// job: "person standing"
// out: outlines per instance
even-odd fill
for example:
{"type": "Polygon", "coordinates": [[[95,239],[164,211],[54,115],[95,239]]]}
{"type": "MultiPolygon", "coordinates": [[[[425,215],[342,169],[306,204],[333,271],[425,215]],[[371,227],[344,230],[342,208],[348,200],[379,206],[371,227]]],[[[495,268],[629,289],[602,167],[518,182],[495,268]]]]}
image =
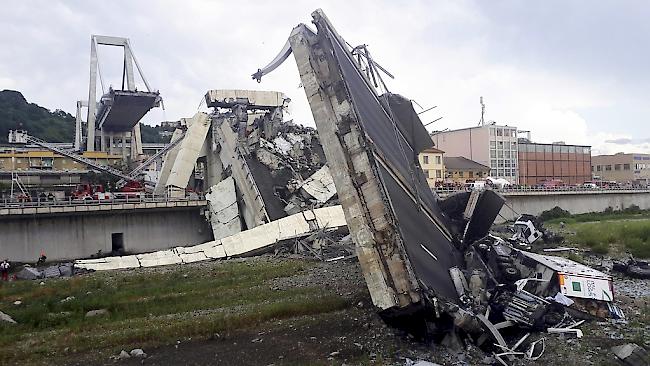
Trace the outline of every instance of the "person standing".
{"type": "Polygon", "coordinates": [[[2,281],[8,281],[8,277],[10,265],[8,259],[4,259],[2,263],[0,263],[0,269],[2,281]]]}

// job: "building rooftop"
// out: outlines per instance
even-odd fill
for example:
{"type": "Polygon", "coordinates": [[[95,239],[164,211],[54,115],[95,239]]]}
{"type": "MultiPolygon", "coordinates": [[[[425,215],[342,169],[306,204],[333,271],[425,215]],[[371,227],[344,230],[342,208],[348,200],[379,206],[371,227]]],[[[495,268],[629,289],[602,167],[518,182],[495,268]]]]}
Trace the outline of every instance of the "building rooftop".
{"type": "Polygon", "coordinates": [[[450,130],[434,131],[431,132],[430,135],[434,136],[437,134],[441,134],[460,131],[475,129],[480,129],[490,127],[495,127],[510,128],[517,129],[517,127],[515,126],[511,126],[506,124],[504,125],[497,124],[494,122],[490,122],[483,125],[474,126],[470,126],[468,127],[450,130]]]}
{"type": "Polygon", "coordinates": [[[428,148],[420,152],[423,153],[444,153],[444,151],[436,148],[434,147],[430,147],[432,148],[428,148]]]}
{"type": "Polygon", "coordinates": [[[466,158],[464,157],[444,157],[443,160],[444,160],[445,168],[448,170],[488,170],[491,169],[487,166],[466,158]]]}

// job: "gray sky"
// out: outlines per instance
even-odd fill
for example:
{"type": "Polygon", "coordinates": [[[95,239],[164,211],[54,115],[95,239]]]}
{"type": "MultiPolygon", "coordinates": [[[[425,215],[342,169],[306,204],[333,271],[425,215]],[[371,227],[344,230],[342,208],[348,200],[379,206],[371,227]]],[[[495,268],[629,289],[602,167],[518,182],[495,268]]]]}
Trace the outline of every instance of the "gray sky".
{"type": "MultiPolygon", "coordinates": [[[[444,116],[429,129],[459,128],[476,125],[480,117],[479,96],[485,97],[486,119],[532,131],[533,139],[540,142],[561,141],[594,145],[594,153],[650,152],[650,72],[650,4],[646,1],[357,1],[257,1],[103,1],[6,1],[0,14],[0,88],[21,90],[28,100],[51,109],[59,108],[74,114],[76,100],[88,99],[90,33],[128,37],[150,84],[161,92],[167,110],[153,110],[144,120],[151,124],[193,115],[207,89],[254,89],[282,91],[292,98],[291,119],[312,126],[313,120],[292,58],[258,84],[249,75],[272,59],[283,45],[295,24],[311,22],[310,12],[320,6],[343,37],[351,44],[368,44],[375,59],[397,77],[388,84],[390,90],[415,100],[424,107],[439,106],[423,115],[423,123],[444,116]]],[[[121,66],[119,50],[101,46],[99,52],[102,72],[108,84],[120,86],[121,66]]]]}

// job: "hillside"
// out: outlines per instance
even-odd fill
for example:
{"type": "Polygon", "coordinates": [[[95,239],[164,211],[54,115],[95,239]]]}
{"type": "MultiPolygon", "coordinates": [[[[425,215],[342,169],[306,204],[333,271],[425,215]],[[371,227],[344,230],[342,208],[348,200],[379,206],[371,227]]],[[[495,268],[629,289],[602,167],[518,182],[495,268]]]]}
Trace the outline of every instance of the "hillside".
{"type": "MultiPolygon", "coordinates": [[[[11,90],[2,90],[0,93],[0,144],[7,143],[8,131],[14,129],[25,129],[29,134],[49,142],[73,142],[74,138],[75,117],[68,113],[58,109],[51,111],[34,103],[29,103],[20,92],[11,90]]],[[[161,137],[158,132],[162,130],[160,126],[153,127],[141,124],[142,141],[146,143],[153,142],[168,142],[169,138],[161,137]]]]}
{"type": "Polygon", "coordinates": [[[75,118],[68,113],[61,110],[50,111],[34,103],[28,103],[24,97],[20,92],[11,90],[2,90],[0,93],[0,143],[7,143],[8,131],[12,129],[25,129],[32,135],[49,142],[73,142],[74,134],[75,118]]]}

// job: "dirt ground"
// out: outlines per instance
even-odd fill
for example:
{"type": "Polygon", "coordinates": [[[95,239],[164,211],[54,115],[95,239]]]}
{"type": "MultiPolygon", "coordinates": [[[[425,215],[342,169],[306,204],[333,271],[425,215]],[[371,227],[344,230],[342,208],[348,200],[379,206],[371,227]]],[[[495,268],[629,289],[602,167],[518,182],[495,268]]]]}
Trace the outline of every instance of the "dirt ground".
{"type": "MultiPolygon", "coordinates": [[[[388,327],[377,314],[371,303],[358,263],[353,259],[331,263],[317,262],[307,273],[271,280],[267,286],[278,291],[289,287],[318,286],[325,292],[332,292],[350,301],[350,307],[340,311],[270,321],[256,327],[214,334],[207,339],[179,339],[171,344],[145,349],[148,357],[117,360],[112,357],[88,355],[67,360],[67,365],[168,365],[172,364],[197,365],[406,365],[408,360],[424,360],[443,365],[494,365],[495,359],[468,343],[464,347],[453,350],[440,345],[418,341],[399,329],[388,327]]],[[[628,317],[627,323],[621,324],[608,321],[587,323],[580,327],[586,335],[581,339],[573,339],[559,335],[533,333],[526,343],[545,337],[546,351],[538,361],[514,360],[514,365],[617,365],[616,361],[610,351],[611,346],[632,342],[648,348],[650,344],[649,304],[650,300],[650,282],[619,277],[617,281],[617,303],[628,317]]],[[[304,261],[296,258],[274,258],[265,256],[246,260],[285,261],[304,261]]],[[[515,343],[520,334],[506,339],[510,345],[515,343]]],[[[141,346],[133,344],[124,346],[126,351],[141,346]]],[[[201,266],[218,266],[220,262],[210,262],[201,266]]]]}

